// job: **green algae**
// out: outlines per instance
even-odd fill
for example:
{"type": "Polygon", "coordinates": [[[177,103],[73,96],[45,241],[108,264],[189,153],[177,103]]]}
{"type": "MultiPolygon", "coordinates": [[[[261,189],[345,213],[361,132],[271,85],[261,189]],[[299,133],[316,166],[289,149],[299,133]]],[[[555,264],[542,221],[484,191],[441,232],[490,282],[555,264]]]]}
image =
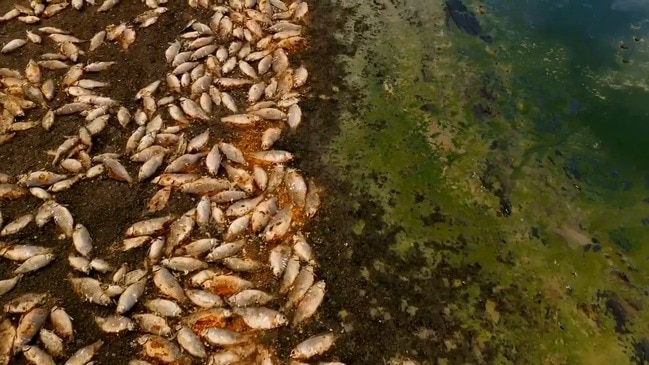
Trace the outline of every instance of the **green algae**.
{"type": "MultiPolygon", "coordinates": [[[[345,58],[348,90],[338,94],[340,100],[351,100],[350,92],[361,100],[346,103],[339,137],[333,142],[326,158],[359,193],[370,197],[382,207],[384,227],[399,227],[390,249],[405,261],[413,252],[423,257],[432,279],[446,282],[448,290],[458,293],[463,300],[445,303],[445,313],[462,325],[459,333],[443,333],[445,348],[439,348],[440,359],[453,350],[457,341],[473,341],[474,361],[501,364],[636,364],[635,345],[648,330],[649,318],[644,312],[648,246],[642,244],[648,235],[641,218],[649,216],[645,179],[634,162],[621,167],[613,144],[602,141],[593,118],[598,112],[597,100],[611,92],[602,83],[612,71],[602,67],[583,71],[591,81],[580,94],[592,107],[579,115],[569,112],[576,50],[515,32],[511,22],[493,17],[481,18],[501,40],[489,46],[446,26],[443,8],[411,2],[393,4],[383,0],[375,5],[353,3],[355,14],[338,39],[359,46],[354,56],[345,58]],[[460,268],[478,266],[479,274],[467,279],[438,277],[442,266],[460,268]],[[624,332],[615,329],[621,324],[608,312],[610,293],[630,308],[623,320],[624,332]]],[[[379,261],[373,269],[388,273],[392,263],[379,261]]],[[[357,221],[355,233],[363,236],[364,221],[357,221]]],[[[416,307],[427,306],[411,297],[407,302],[416,307]]],[[[644,161],[642,155],[630,160],[644,161]]],[[[419,361],[434,363],[433,358],[419,361]]],[[[400,293],[405,299],[412,293],[400,293]]]]}

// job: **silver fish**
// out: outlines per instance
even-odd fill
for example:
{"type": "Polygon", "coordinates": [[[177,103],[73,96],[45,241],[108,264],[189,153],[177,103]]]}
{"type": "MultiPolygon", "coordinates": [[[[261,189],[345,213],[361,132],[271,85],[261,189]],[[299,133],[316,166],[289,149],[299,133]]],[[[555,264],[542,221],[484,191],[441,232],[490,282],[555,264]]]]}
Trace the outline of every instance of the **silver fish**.
{"type": "Polygon", "coordinates": [[[99,340],[78,350],[66,361],[64,365],[83,365],[88,363],[99,351],[103,345],[103,340],[99,340]]]}
{"type": "Polygon", "coordinates": [[[168,336],[171,334],[172,330],[167,323],[167,321],[163,318],[154,314],[148,313],[134,314],[132,317],[135,320],[142,331],[153,334],[163,336],[168,336]]]}
{"type": "Polygon", "coordinates": [[[326,285],[324,281],[318,281],[309,288],[297,306],[292,321],[292,325],[297,325],[314,315],[324,298],[326,285]]]}
{"type": "Polygon", "coordinates": [[[242,308],[236,308],[232,311],[237,315],[241,317],[248,327],[255,329],[271,329],[283,326],[288,322],[288,319],[281,313],[271,309],[263,307],[246,307],[242,308]]]}
{"type": "Polygon", "coordinates": [[[207,357],[207,353],[205,347],[197,335],[189,328],[185,326],[181,326],[177,333],[177,340],[181,347],[191,355],[199,358],[203,358],[207,357]]]}
{"type": "Polygon", "coordinates": [[[144,293],[146,285],[147,280],[144,278],[130,285],[121,295],[118,301],[116,312],[119,314],[122,314],[127,312],[138,302],[140,298],[144,293]]]}
{"type": "Polygon", "coordinates": [[[187,299],[182,288],[176,279],[166,268],[157,265],[152,268],[153,274],[153,281],[155,285],[162,294],[183,303],[187,299]]]}
{"type": "Polygon", "coordinates": [[[298,344],[291,352],[290,356],[294,359],[305,360],[310,358],[324,353],[330,349],[333,344],[335,340],[335,335],[332,333],[328,333],[324,334],[318,335],[309,338],[306,340],[298,344]]]}
{"type": "Polygon", "coordinates": [[[34,308],[21,317],[16,330],[16,335],[13,346],[13,351],[16,352],[22,350],[23,346],[27,345],[45,323],[49,314],[49,310],[42,308],[34,308]]]}

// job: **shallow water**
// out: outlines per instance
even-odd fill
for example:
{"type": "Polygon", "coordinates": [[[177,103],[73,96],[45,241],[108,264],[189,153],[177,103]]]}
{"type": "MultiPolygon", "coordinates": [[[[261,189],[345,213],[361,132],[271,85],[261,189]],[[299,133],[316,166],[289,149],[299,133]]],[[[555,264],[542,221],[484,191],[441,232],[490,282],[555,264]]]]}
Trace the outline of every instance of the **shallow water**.
{"type": "MultiPolygon", "coordinates": [[[[646,168],[649,164],[647,148],[646,35],[649,6],[634,1],[465,1],[493,42],[463,33],[445,14],[442,2],[386,1],[366,2],[348,1],[336,5],[352,14],[336,35],[339,42],[355,49],[352,55],[339,56],[346,71],[345,87],[335,96],[342,101],[340,133],[327,149],[326,163],[335,166],[340,180],[352,185],[352,202],[362,214],[346,219],[357,238],[349,256],[363,256],[364,267],[354,269],[367,281],[369,301],[368,316],[391,322],[389,341],[381,341],[380,357],[385,361],[403,362],[405,358],[424,363],[571,364],[636,364],[648,360],[646,298],[647,272],[646,245],[649,211],[646,168]],[[376,235],[385,239],[376,244],[376,235]]],[[[365,363],[356,357],[351,363],[365,363]]]]}

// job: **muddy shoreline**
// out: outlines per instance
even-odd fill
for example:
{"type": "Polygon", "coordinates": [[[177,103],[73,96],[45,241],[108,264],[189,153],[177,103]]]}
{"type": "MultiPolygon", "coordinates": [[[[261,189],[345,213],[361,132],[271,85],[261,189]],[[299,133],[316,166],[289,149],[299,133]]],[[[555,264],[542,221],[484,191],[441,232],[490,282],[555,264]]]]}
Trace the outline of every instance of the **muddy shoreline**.
{"type": "MultiPolygon", "coordinates": [[[[334,1],[310,2],[309,48],[296,55],[296,63],[303,62],[310,72],[310,89],[302,105],[305,121],[297,133],[287,135],[276,144],[277,148],[292,151],[296,156],[296,166],[323,188],[321,210],[306,228],[317,255],[320,276],[327,282],[328,293],[317,317],[297,333],[281,330],[276,336],[296,336],[331,330],[339,335],[336,345],[325,357],[353,365],[394,363],[399,356],[431,365],[445,359],[450,364],[467,363],[490,363],[492,351],[477,343],[477,334],[465,331],[451,314],[449,304],[465,300],[463,291],[454,291],[454,283],[472,283],[481,269],[476,265],[457,268],[442,261],[434,270],[425,270],[424,254],[416,247],[405,259],[390,250],[402,228],[386,224],[383,218],[386,213],[378,202],[371,200],[369,191],[359,191],[345,181],[346,171],[322,160],[334,138],[340,134],[339,122],[343,110],[355,110],[361,116],[364,111],[359,91],[348,88],[345,83],[345,66],[339,56],[355,54],[356,49],[337,41],[333,31],[343,29],[351,14],[334,1]],[[366,223],[359,234],[356,225],[359,220],[366,223]],[[381,261],[390,263],[389,267],[380,266],[381,261]]],[[[114,254],[114,245],[128,226],[141,218],[147,202],[154,190],[152,186],[144,184],[133,187],[103,178],[95,183],[80,183],[75,188],[57,195],[57,199],[71,210],[72,214],[92,232],[97,254],[103,256],[114,254]]],[[[122,54],[121,61],[133,66],[114,70],[106,76],[111,84],[105,93],[120,99],[130,109],[136,104],[128,98],[153,79],[159,79],[166,70],[163,55],[168,42],[194,17],[204,21],[207,14],[190,11],[182,4],[170,4],[168,14],[163,15],[156,26],[141,31],[132,48],[122,54]]],[[[65,260],[59,260],[41,272],[52,280],[40,283],[34,276],[26,278],[9,299],[31,290],[46,290],[61,301],[50,303],[65,307],[74,319],[77,332],[74,348],[87,344],[99,337],[93,316],[111,314],[111,309],[94,306],[92,312],[76,305],[76,295],[65,281],[69,269],[65,260]]],[[[21,134],[8,144],[0,146],[0,171],[14,174],[48,164],[49,157],[42,152],[56,147],[61,141],[39,130],[21,134]]],[[[43,24],[69,29],[74,34],[87,39],[97,30],[109,24],[131,18],[142,5],[136,2],[121,5],[91,28],[78,21],[70,8],[43,24]]],[[[135,333],[111,337],[96,359],[98,364],[127,363],[140,348],[133,343],[135,333]]],[[[114,126],[96,142],[95,149],[104,152],[118,151],[127,137],[126,132],[114,126]]],[[[59,240],[53,229],[39,230],[32,228],[15,237],[37,245],[52,246],[59,240]]],[[[33,211],[40,202],[30,197],[27,204],[23,201],[4,204],[2,212],[11,218],[33,211]]],[[[452,246],[454,250],[462,251],[463,242],[439,242],[432,238],[424,242],[417,242],[418,247],[432,248],[452,246]]],[[[77,130],[71,118],[62,118],[50,134],[60,136],[77,130]]],[[[441,222],[448,223],[443,211],[432,210],[421,214],[431,218],[420,223],[432,226],[441,222]]],[[[196,202],[189,197],[175,197],[174,210],[187,209],[196,202]]],[[[18,57],[0,56],[7,67],[18,67],[26,55],[19,52],[18,57]]],[[[113,55],[116,45],[110,45],[95,57],[103,60],[113,55]]],[[[22,31],[20,25],[5,25],[9,35],[15,36],[22,31]]],[[[482,316],[485,302],[478,302],[474,311],[482,316]]],[[[0,274],[5,275],[11,267],[0,262],[0,274]]],[[[369,181],[380,183],[381,176],[364,176],[369,181]]],[[[129,255],[121,253],[115,257],[129,263],[129,255]]],[[[370,26],[357,21],[357,29],[364,29],[370,26]]],[[[287,354],[291,348],[278,348],[278,353],[287,354]]],[[[23,365],[24,359],[20,356],[15,363],[23,365]]],[[[34,48],[20,52],[37,52],[34,48]]]]}

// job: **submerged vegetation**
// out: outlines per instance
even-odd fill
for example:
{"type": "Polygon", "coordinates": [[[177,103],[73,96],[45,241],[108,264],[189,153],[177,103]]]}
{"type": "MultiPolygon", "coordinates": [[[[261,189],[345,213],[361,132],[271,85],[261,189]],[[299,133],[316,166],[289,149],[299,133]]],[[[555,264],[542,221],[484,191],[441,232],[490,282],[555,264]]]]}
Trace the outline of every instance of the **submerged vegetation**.
{"type": "MultiPolygon", "coordinates": [[[[649,213],[647,175],[640,170],[649,164],[648,154],[638,145],[647,133],[639,118],[646,115],[638,73],[643,61],[642,42],[637,40],[631,67],[617,48],[622,38],[641,37],[642,29],[633,28],[633,20],[614,13],[611,21],[626,22],[606,37],[600,29],[591,45],[548,30],[562,31],[564,11],[545,1],[526,1],[512,5],[475,1],[464,2],[482,25],[482,32],[465,32],[449,19],[443,7],[413,0],[397,1],[351,2],[354,15],[337,35],[342,44],[355,44],[356,53],[342,58],[347,70],[346,86],[360,98],[345,98],[340,132],[327,155],[327,162],[335,165],[360,196],[369,197],[381,207],[385,232],[397,232],[389,248],[396,258],[376,258],[374,266],[361,269],[368,281],[388,273],[395,279],[389,295],[399,296],[413,323],[420,323],[421,308],[432,306],[445,323],[441,328],[405,327],[402,335],[426,339],[436,349],[430,354],[404,347],[394,358],[408,358],[426,363],[563,364],[637,364],[649,359],[646,260],[649,213]],[[407,292],[398,282],[419,282],[437,291],[435,303],[424,302],[419,292],[407,292]],[[583,61],[585,47],[598,52],[598,62],[583,61]],[[490,33],[491,44],[476,36],[490,33]],[[546,14],[547,18],[533,18],[534,11],[546,14]]],[[[577,15],[573,21],[588,39],[595,20],[577,15]]],[[[363,218],[353,223],[357,236],[368,234],[363,218]]],[[[596,11],[612,12],[608,6],[596,11]]]]}

